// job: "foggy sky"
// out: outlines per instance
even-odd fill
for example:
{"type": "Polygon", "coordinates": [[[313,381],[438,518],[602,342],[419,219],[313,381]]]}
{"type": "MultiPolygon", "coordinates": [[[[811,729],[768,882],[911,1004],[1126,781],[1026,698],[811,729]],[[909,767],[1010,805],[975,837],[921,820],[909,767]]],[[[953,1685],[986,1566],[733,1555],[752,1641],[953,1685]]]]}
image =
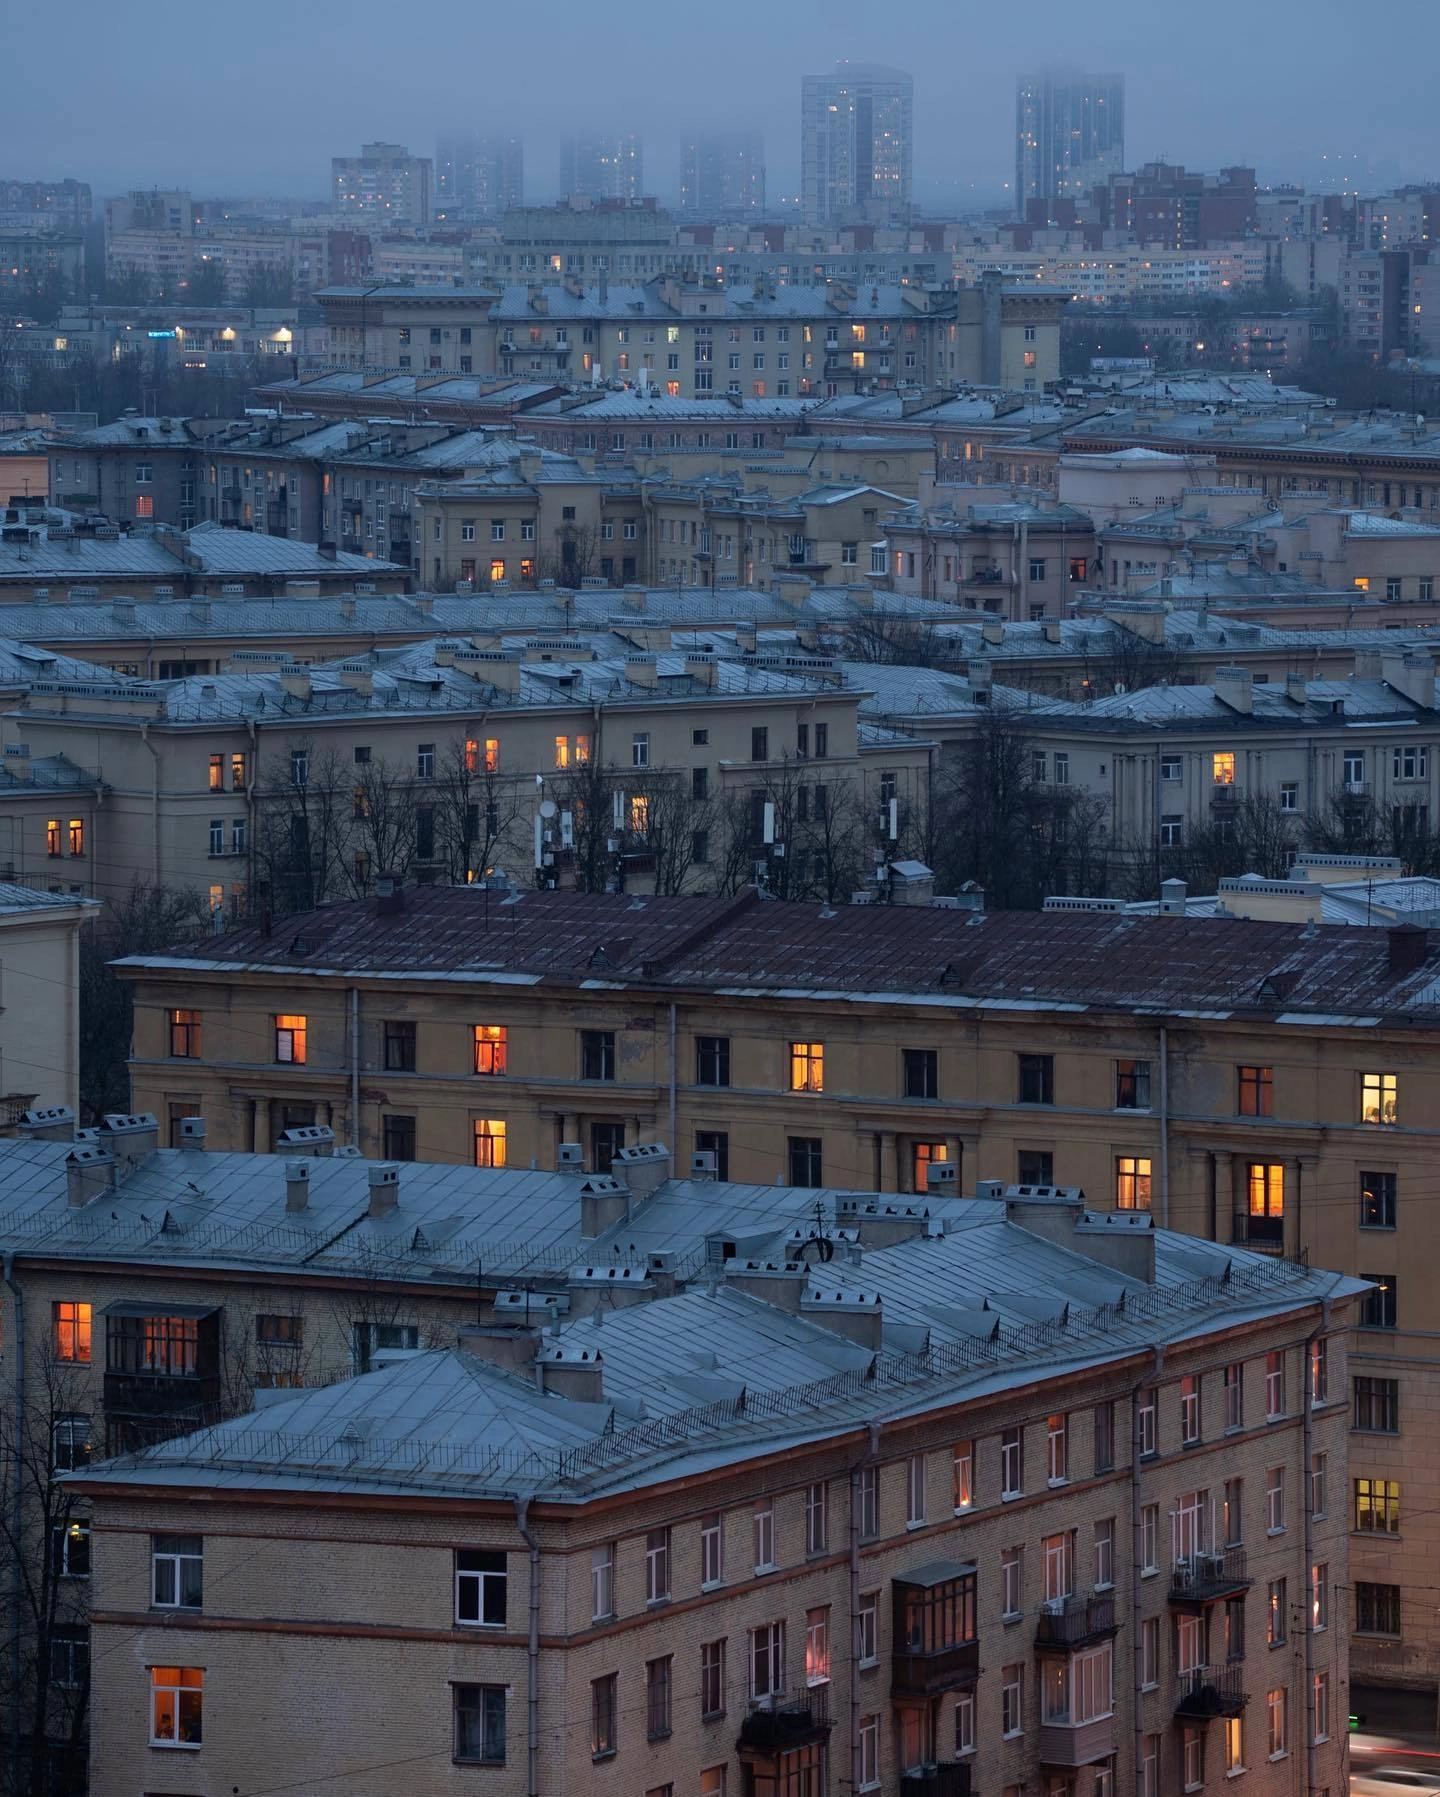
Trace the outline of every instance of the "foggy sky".
{"type": "Polygon", "coordinates": [[[998,201],[1013,170],[1013,86],[1017,74],[1047,60],[1122,71],[1127,78],[1126,164],[1163,156],[1200,168],[1250,161],[1262,178],[1338,187],[1340,170],[1369,185],[1440,176],[1440,123],[1433,84],[1440,61],[1440,0],[1394,0],[1386,7],[1357,6],[1353,0],[1068,0],[897,0],[601,0],[292,0],[285,6],[196,5],[193,0],[148,0],[138,9],[74,0],[58,14],[11,4],[3,41],[12,72],[0,118],[0,177],[88,179],[98,196],[142,185],[184,185],[198,195],[324,196],[331,157],[380,136],[433,156],[436,129],[451,125],[519,131],[525,136],[527,199],[555,197],[559,135],[577,125],[640,130],[645,138],[646,188],[668,198],[676,185],[679,137],[689,128],[731,123],[764,129],[771,200],[798,187],[799,79],[844,57],[890,62],[915,75],[917,199],[934,208],[998,201]]]}

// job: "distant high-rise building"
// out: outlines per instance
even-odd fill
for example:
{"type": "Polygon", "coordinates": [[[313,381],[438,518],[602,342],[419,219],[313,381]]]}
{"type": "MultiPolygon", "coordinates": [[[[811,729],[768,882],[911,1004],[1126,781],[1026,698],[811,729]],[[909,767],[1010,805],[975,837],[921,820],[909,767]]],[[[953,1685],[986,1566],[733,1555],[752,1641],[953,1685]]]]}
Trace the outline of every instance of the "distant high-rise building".
{"type": "Polygon", "coordinates": [[[460,130],[441,131],[437,136],[435,205],[438,212],[499,214],[523,204],[523,138],[514,135],[460,130]]]}
{"type": "Polygon", "coordinates": [[[1030,200],[1088,200],[1093,189],[1124,169],[1124,76],[1117,74],[1089,74],[1077,71],[1051,69],[1017,82],[1015,210],[1023,218],[1030,200]]]}
{"type": "Polygon", "coordinates": [[[698,133],[682,140],[680,176],[680,208],[714,215],[762,210],[765,202],[765,162],[763,134],[753,131],[732,130],[698,133]]]}
{"type": "Polygon", "coordinates": [[[840,62],[833,73],[802,78],[802,198],[806,216],[815,221],[854,217],[878,221],[904,215],[911,204],[913,168],[913,80],[907,73],[880,65],[840,62]]]}
{"type": "Polygon", "coordinates": [[[432,204],[433,160],[411,156],[406,146],[378,141],[362,145],[360,156],[332,158],[331,198],[337,212],[381,224],[415,226],[429,222],[432,204]]]}
{"type": "Polygon", "coordinates": [[[584,197],[597,200],[629,200],[641,197],[643,190],[643,144],[639,134],[584,133],[562,139],[560,147],[560,191],[562,197],[584,197]]]}

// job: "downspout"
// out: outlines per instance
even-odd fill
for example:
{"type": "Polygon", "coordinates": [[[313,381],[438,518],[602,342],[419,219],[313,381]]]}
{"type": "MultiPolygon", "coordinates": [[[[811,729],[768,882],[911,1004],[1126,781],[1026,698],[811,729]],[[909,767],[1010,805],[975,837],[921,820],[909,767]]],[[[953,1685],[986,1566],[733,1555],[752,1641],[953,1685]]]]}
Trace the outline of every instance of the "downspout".
{"type": "Polygon", "coordinates": [[[1168,1229],[1170,1225],[1169,1134],[1168,1053],[1168,1027],[1162,1024],[1159,1031],[1160,1074],[1159,1141],[1161,1210],[1161,1227],[1168,1229]]]}
{"type": "Polygon", "coordinates": [[[859,1480],[862,1467],[878,1462],[881,1425],[877,1419],[866,1423],[868,1438],[864,1459],[851,1469],[850,1480],[848,1578],[851,1654],[849,1689],[850,1693],[850,1745],[852,1772],[851,1789],[859,1791],[862,1779],[860,1729],[861,1696],[860,1667],[859,1608],[861,1575],[859,1514],[859,1480]]]}
{"type": "Polygon", "coordinates": [[[351,986],[349,990],[350,1010],[350,1120],[349,1140],[352,1146],[360,1147],[360,1118],[359,1114],[360,1094],[359,1035],[359,992],[357,987],[351,986]]]}
{"type": "Polygon", "coordinates": [[[155,888],[159,889],[162,883],[159,823],[159,761],[158,754],[150,740],[148,719],[141,722],[140,740],[152,759],[151,829],[152,833],[152,877],[155,888]]]}
{"type": "Polygon", "coordinates": [[[668,1029],[669,1043],[668,1126],[672,1177],[676,1171],[678,1154],[677,1133],[677,1005],[673,1000],[669,1005],[668,1029]]]}
{"type": "MultiPolygon", "coordinates": [[[[1305,1400],[1302,1415],[1304,1562],[1304,1650],[1306,1741],[1306,1793],[1317,1791],[1316,1766],[1314,1664],[1314,1640],[1315,1626],[1313,1585],[1314,1551],[1313,1482],[1312,1478],[1314,1385],[1311,1369],[1315,1344],[1328,1331],[1333,1300],[1329,1296],[1321,1298],[1321,1316],[1317,1327],[1306,1338],[1303,1372],[1305,1400]]],[[[1332,1715],[1339,1694],[1332,1690],[1329,1694],[1332,1715]]]]}
{"type": "MultiPolygon", "coordinates": [[[[1147,1383],[1142,1379],[1136,1383],[1131,1394],[1131,1450],[1130,1483],[1132,1536],[1131,1611],[1133,1651],[1133,1785],[1137,1790],[1144,1757],[1144,1729],[1142,1695],[1144,1686],[1143,1649],[1141,1618],[1141,1571],[1143,1563],[1141,1481],[1140,1397],[1147,1383]]],[[[1165,1345],[1156,1344],[1149,1383],[1157,1388],[1164,1362],[1165,1345]]]]}
{"type": "MultiPolygon", "coordinates": [[[[25,1361],[25,1328],[24,1293],[13,1277],[15,1255],[12,1250],[3,1255],[3,1281],[13,1296],[15,1348],[14,1415],[15,1440],[22,1439],[24,1427],[25,1361]]],[[[21,1555],[12,1555],[9,1627],[9,1653],[11,1667],[19,1665],[21,1608],[23,1595],[21,1555]]],[[[11,1766],[20,1766],[21,1705],[20,1680],[12,1681],[9,1725],[11,1766]]],[[[11,1494],[12,1512],[12,1540],[21,1541],[23,1519],[22,1482],[17,1472],[11,1494]]]]}
{"type": "Polygon", "coordinates": [[[529,1496],[516,1498],[517,1527],[529,1550],[529,1611],[527,1685],[527,1797],[541,1797],[538,1777],[539,1729],[539,1648],[540,1626],[540,1546],[528,1523],[529,1496]]]}

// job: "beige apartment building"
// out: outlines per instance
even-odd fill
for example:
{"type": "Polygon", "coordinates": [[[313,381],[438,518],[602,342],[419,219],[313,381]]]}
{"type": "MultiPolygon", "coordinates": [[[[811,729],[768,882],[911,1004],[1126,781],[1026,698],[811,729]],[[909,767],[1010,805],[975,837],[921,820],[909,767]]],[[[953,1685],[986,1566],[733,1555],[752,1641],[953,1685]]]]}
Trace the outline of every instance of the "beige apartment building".
{"type": "Polygon", "coordinates": [[[198,1105],[225,1148],[267,1147],[280,1107],[296,1107],[372,1152],[398,1116],[421,1158],[453,1163],[492,1160],[552,1166],[562,1143],[581,1143],[587,1166],[603,1171],[619,1146],[660,1137],[716,1158],[723,1177],[922,1192],[937,1160],[955,1168],[965,1190],[986,1179],[1079,1186],[1105,1212],[1149,1211],[1169,1226],[1357,1273],[1376,1285],[1353,1345],[1361,1477],[1397,1495],[1393,1515],[1356,1520],[1355,1579],[1387,1586],[1383,1627],[1367,1620],[1355,1656],[1366,1675],[1422,1686],[1440,1674],[1440,1639],[1424,1596],[1440,1538],[1424,1507],[1400,1512],[1398,1487],[1425,1488],[1437,1372],[1428,1342],[1423,1200],[1431,1162],[1433,953],[1426,933],[1060,911],[986,916],[940,908],[776,905],[759,898],[670,900],[527,893],[502,906],[472,890],[406,893],[399,913],[340,905],[267,936],[253,928],[195,949],[121,964],[135,983],[134,1102],[162,1115],[180,1094],[198,1105]],[[203,1052],[177,1053],[171,1025],[182,1010],[202,1020],[203,1052]],[[403,1066],[387,1064],[386,1031],[401,1023],[413,1045],[403,1066]]]}
{"type": "Polygon", "coordinates": [[[511,1304],[441,1348],[322,1392],[280,1393],[253,1414],[85,1469],[72,1487],[92,1509],[96,1793],[305,1780],[383,1797],[399,1760],[439,1791],[539,1792],[872,1793],[967,1797],[973,1792],[1216,1789],[1232,1774],[1262,1793],[1342,1791],[1347,1777],[1346,1324],[1356,1282],[1090,1216],[1074,1193],[1028,1193],[959,1206],[934,1227],[836,1200],[845,1254],[816,1265],[785,1224],[756,1232],[770,1253],[719,1239],[709,1281],[557,1311],[550,1332],[511,1304]]]}
{"type": "Polygon", "coordinates": [[[934,489],[934,501],[884,515],[871,569],[891,590],[954,602],[1016,621],[1064,617],[1078,591],[1096,575],[1096,529],[1088,513],[1071,506],[1005,499],[996,503],[970,503],[963,489],[934,489]]]}

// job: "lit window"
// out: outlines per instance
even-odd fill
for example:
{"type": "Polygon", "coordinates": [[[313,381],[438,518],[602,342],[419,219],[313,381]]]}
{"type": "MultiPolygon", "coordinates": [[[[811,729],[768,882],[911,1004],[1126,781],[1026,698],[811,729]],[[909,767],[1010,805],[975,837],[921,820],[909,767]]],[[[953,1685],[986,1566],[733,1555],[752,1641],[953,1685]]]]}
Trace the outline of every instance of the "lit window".
{"type": "Polygon", "coordinates": [[[554,768],[559,769],[567,769],[570,765],[571,751],[570,738],[565,735],[557,735],[554,739],[554,768]]]}
{"type": "Polygon", "coordinates": [[[198,1748],[202,1745],[203,1668],[151,1667],[151,1744],[157,1746],[198,1748]]]}
{"type": "Polygon", "coordinates": [[[49,819],[46,824],[47,855],[53,858],[61,856],[62,852],[62,835],[60,819],[49,819]]]}
{"type": "Polygon", "coordinates": [[[174,1058],[199,1058],[201,1054],[202,1015],[199,1011],[176,1009],[169,1012],[169,1053],[174,1058]]]}
{"type": "Polygon", "coordinates": [[[223,790],[223,779],[224,759],[222,754],[214,753],[209,756],[208,773],[208,783],[210,792],[223,790]]]}
{"type": "Polygon", "coordinates": [[[1212,755],[1212,778],[1216,785],[1230,786],[1234,784],[1236,764],[1236,758],[1234,752],[1217,752],[1212,755]]]}
{"type": "Polygon", "coordinates": [[[506,1166],[507,1142],[507,1125],[504,1120],[492,1119],[476,1119],[474,1126],[475,1164],[478,1167],[499,1168],[506,1166]]]}
{"type": "Polygon", "coordinates": [[[474,1025],[473,1035],[474,1051],[474,1070],[477,1075],[504,1075],[507,1070],[507,1046],[508,1026],[486,1025],[474,1025]]]}
{"type": "Polygon", "coordinates": [[[650,815],[650,798],[645,795],[631,796],[629,803],[629,830],[633,834],[642,838],[648,834],[650,815]]]}
{"type": "Polygon", "coordinates": [[[73,818],[69,820],[68,837],[69,852],[72,857],[79,857],[85,854],[85,827],[83,819],[73,818]]]}
{"type": "Polygon", "coordinates": [[[820,1042],[792,1042],[790,1046],[790,1089],[794,1091],[822,1092],[824,1087],[824,1044],[820,1042]]]}
{"type": "Polygon", "coordinates": [[[1396,1074],[1383,1072],[1371,1073],[1362,1073],[1362,1121],[1367,1124],[1394,1125],[1398,1120],[1398,1082],[1396,1074]]]}
{"type": "Polygon", "coordinates": [[[90,1363],[92,1346],[92,1305],[84,1302],[58,1301],[53,1304],[54,1338],[56,1360],[80,1363],[90,1363]]]}
{"type": "Polygon", "coordinates": [[[1116,1189],[1116,1205],[1119,1210],[1150,1210],[1152,1200],[1152,1160],[1148,1157],[1121,1156],[1117,1158],[1116,1189]]]}
{"type": "Polygon", "coordinates": [[[493,558],[489,565],[489,576],[492,583],[504,582],[506,578],[506,564],[503,558],[493,558]]]}
{"type": "Polygon", "coordinates": [[[275,1060],[282,1063],[305,1064],[307,1057],[307,1038],[308,1020],[306,1016],[297,1014],[276,1015],[274,1020],[275,1038],[275,1060]]]}

